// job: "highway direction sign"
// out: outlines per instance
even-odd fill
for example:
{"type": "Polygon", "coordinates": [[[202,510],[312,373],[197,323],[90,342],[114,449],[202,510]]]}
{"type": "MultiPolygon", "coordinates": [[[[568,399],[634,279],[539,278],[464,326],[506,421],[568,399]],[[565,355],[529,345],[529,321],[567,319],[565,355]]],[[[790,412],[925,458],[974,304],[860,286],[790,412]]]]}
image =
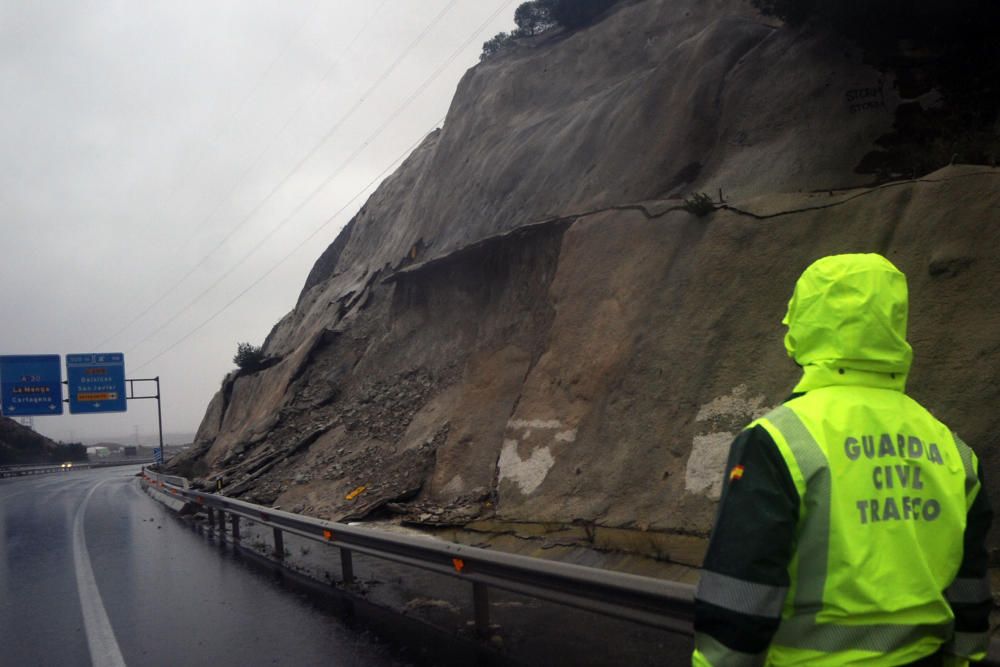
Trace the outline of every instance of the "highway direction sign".
{"type": "Polygon", "coordinates": [[[127,403],[125,383],[124,354],[119,353],[71,354],[66,356],[66,366],[69,391],[69,413],[90,413],[123,412],[127,410],[127,403]]]}
{"type": "Polygon", "coordinates": [[[6,417],[53,415],[59,415],[63,413],[60,360],[59,355],[0,355],[0,409],[6,417]]]}

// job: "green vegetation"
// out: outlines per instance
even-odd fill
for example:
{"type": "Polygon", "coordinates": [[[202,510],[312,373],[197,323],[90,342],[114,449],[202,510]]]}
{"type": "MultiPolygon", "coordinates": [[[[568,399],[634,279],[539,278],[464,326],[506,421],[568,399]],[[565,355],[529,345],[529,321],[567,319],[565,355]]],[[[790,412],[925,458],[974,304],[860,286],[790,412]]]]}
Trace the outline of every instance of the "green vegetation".
{"type": "Polygon", "coordinates": [[[715,211],[715,205],[709,195],[703,192],[695,193],[685,199],[682,208],[686,211],[699,218],[704,217],[715,211]]]}
{"type": "Polygon", "coordinates": [[[518,28],[516,32],[525,36],[535,35],[555,26],[556,22],[551,15],[546,2],[530,1],[522,4],[515,11],[514,20],[518,28]]]}
{"type": "Polygon", "coordinates": [[[485,43],[479,60],[483,61],[510,45],[517,39],[536,35],[556,26],[560,26],[569,30],[575,30],[592,24],[608,9],[621,0],[528,0],[516,9],[514,19],[517,27],[514,31],[499,33],[485,43]]]}
{"type": "Polygon", "coordinates": [[[510,33],[504,32],[499,33],[483,44],[482,52],[480,56],[480,61],[484,61],[512,43],[516,39],[515,32],[510,33]]]}
{"type": "Polygon", "coordinates": [[[251,373],[260,369],[263,361],[263,352],[261,346],[255,346],[248,342],[240,342],[237,346],[237,351],[233,358],[233,362],[243,371],[251,373]]]}

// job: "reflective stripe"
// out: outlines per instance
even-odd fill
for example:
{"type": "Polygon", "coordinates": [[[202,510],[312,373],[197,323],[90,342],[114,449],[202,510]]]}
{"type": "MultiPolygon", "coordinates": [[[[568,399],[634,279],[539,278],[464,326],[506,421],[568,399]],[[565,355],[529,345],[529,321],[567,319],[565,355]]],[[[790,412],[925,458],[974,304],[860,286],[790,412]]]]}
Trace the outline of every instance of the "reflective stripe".
{"type": "MultiPolygon", "coordinates": [[[[798,541],[798,567],[795,585],[794,606],[796,614],[815,614],[822,608],[828,561],[830,522],[830,505],[831,485],[827,459],[821,448],[798,416],[788,406],[780,406],[764,417],[779,430],[792,452],[806,484],[806,495],[801,499],[808,521],[804,522],[798,541]]],[[[778,632],[782,644],[794,645],[792,637],[783,637],[782,628],[778,632]]]]}
{"type": "Polygon", "coordinates": [[[774,644],[829,653],[848,650],[859,650],[886,653],[908,646],[922,639],[933,637],[943,641],[951,635],[953,624],[949,622],[940,624],[917,625],[887,624],[846,625],[827,623],[816,623],[813,616],[794,616],[783,621],[779,631],[780,639],[776,637],[774,644]]]}
{"type": "Polygon", "coordinates": [[[695,598],[738,613],[764,617],[775,618],[779,617],[788,591],[787,587],[777,587],[743,580],[708,571],[703,571],[695,594],[695,598]]]}
{"type": "Polygon", "coordinates": [[[958,656],[973,657],[980,659],[985,656],[989,648],[989,637],[988,633],[955,632],[953,639],[950,643],[949,650],[958,656]]]}
{"type": "Polygon", "coordinates": [[[958,578],[946,589],[945,596],[949,602],[958,603],[974,603],[992,600],[992,594],[988,577],[981,578],[958,578]]]}
{"type": "Polygon", "coordinates": [[[830,526],[831,482],[827,459],[821,447],[795,412],[782,405],[765,418],[780,431],[793,455],[806,483],[806,493],[802,500],[806,517],[799,539],[793,615],[783,620],[773,642],[777,645],[830,653],[848,650],[863,650],[885,653],[907,646],[923,638],[934,637],[944,640],[951,635],[952,622],[935,625],[869,624],[859,625],[845,625],[816,622],[816,615],[822,608],[827,573],[830,526]]]}
{"type": "Polygon", "coordinates": [[[960,455],[966,474],[966,494],[968,495],[975,488],[979,481],[976,469],[973,460],[973,453],[970,447],[955,434],[954,440],[960,455]]]}
{"type": "Polygon", "coordinates": [[[767,651],[757,654],[748,654],[733,650],[719,642],[709,635],[702,633],[695,633],[695,647],[713,667],[760,667],[764,665],[767,657],[767,651]]]}

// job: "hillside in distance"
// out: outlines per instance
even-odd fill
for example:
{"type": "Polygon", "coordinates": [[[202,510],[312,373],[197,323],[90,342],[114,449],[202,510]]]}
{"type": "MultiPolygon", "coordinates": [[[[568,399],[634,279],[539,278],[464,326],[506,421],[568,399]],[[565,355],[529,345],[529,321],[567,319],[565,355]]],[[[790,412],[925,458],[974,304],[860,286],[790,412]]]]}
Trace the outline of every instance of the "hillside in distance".
{"type": "Polygon", "coordinates": [[[61,445],[10,418],[0,416],[0,466],[9,465],[60,463],[86,459],[86,449],[80,445],[61,445]]]}
{"type": "Polygon", "coordinates": [[[645,0],[618,3],[593,26],[530,38],[470,69],[459,85],[446,120],[376,191],[313,267],[294,309],[277,323],[265,342],[262,369],[229,374],[208,408],[192,448],[171,466],[212,489],[220,478],[226,494],[334,520],[394,516],[412,525],[538,538],[537,543],[617,549],[685,565],[698,565],[712,523],[729,441],[744,424],[784,399],[800,374],[783,349],[781,320],[797,275],[817,257],[840,252],[882,252],[910,277],[911,337],[916,356],[909,391],[977,448],[989,479],[996,471],[997,398],[1000,367],[1000,308],[990,294],[999,277],[1000,169],[956,164],[926,174],[870,173],[864,167],[905,112],[942,103],[938,91],[901,88],[891,72],[876,70],[848,41],[813,27],[782,26],[737,0],[645,0]],[[703,218],[688,211],[684,199],[696,192],[708,193],[714,204],[703,218]]]}

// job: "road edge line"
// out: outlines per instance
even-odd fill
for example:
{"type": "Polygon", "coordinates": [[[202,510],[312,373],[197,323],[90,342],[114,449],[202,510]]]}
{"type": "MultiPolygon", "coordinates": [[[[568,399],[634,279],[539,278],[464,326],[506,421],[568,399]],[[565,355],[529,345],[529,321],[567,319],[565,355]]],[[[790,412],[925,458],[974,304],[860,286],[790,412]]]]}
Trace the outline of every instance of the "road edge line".
{"type": "Polygon", "coordinates": [[[87,547],[84,526],[85,511],[90,499],[99,487],[111,480],[104,480],[93,486],[87,494],[77,510],[74,522],[73,539],[74,564],[78,591],[91,660],[94,667],[125,667],[125,663],[116,639],[100,594],[92,568],[87,547]]]}

